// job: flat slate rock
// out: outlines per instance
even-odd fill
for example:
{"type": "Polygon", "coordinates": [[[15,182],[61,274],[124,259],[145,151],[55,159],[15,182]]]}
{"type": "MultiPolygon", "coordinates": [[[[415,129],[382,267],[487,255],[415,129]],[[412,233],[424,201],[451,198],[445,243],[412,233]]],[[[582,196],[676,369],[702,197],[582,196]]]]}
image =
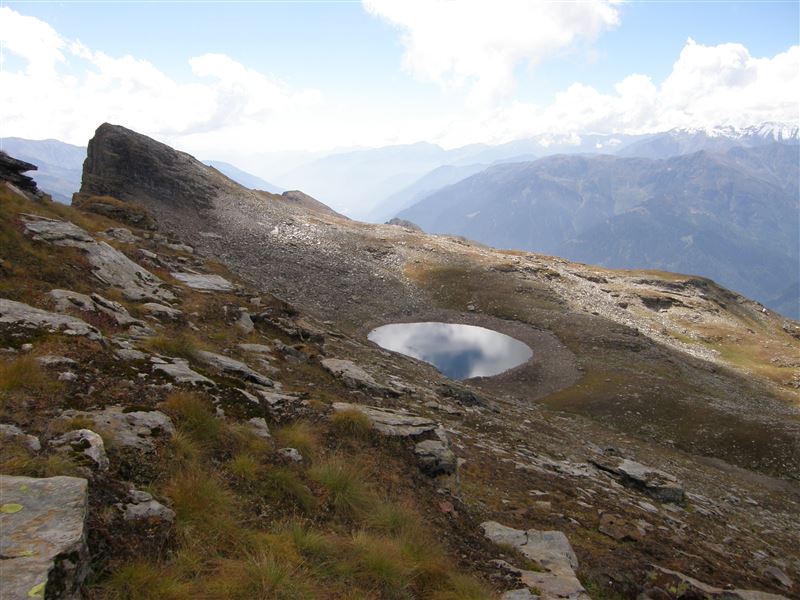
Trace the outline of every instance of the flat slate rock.
{"type": "Polygon", "coordinates": [[[0,553],[3,557],[3,567],[0,571],[0,600],[14,600],[32,598],[56,598],[66,600],[77,600],[81,598],[80,587],[89,570],[89,558],[86,543],[85,523],[88,510],[88,483],[86,479],[62,476],[43,479],[0,475],[0,553]]]}
{"type": "Polygon", "coordinates": [[[175,428],[171,419],[165,414],[159,411],[131,411],[127,412],[120,406],[111,406],[99,411],[88,412],[69,410],[63,412],[61,417],[70,419],[77,418],[90,419],[99,430],[110,433],[113,438],[114,444],[123,447],[148,452],[155,448],[155,442],[162,439],[167,439],[175,433],[175,428]]]}
{"type": "Polygon", "coordinates": [[[173,300],[175,295],[161,287],[164,281],[131,260],[124,254],[105,242],[98,242],[87,232],[72,223],[28,214],[22,214],[24,225],[27,231],[32,234],[34,239],[60,246],[79,248],[84,252],[95,276],[100,281],[110,286],[121,288],[124,295],[139,298],[148,298],[166,300],[173,300]]]}
{"type": "Polygon", "coordinates": [[[61,333],[65,335],[84,336],[92,340],[103,340],[102,335],[97,329],[79,318],[38,309],[26,304],[6,299],[0,297],[0,325],[9,325],[29,329],[38,329],[54,333],[61,333]]]}
{"type": "Polygon", "coordinates": [[[345,385],[352,389],[364,389],[371,392],[396,396],[400,395],[397,390],[380,384],[368,373],[361,367],[350,360],[333,358],[326,358],[321,361],[322,366],[329,372],[336,377],[342,380],[345,385]]]}
{"type": "Polygon", "coordinates": [[[238,378],[265,386],[270,387],[274,385],[273,381],[260,373],[257,372],[244,363],[235,359],[216,353],[205,351],[197,351],[198,358],[206,364],[226,374],[234,376],[238,378]]]}
{"type": "Polygon", "coordinates": [[[670,474],[658,469],[627,459],[603,456],[602,458],[593,458],[590,462],[600,469],[618,476],[623,484],[642,491],[653,498],[664,502],[681,504],[685,501],[685,492],[680,482],[670,474]]]}
{"type": "Polygon", "coordinates": [[[333,404],[334,411],[339,412],[355,410],[361,412],[368,417],[375,430],[384,435],[389,436],[407,437],[420,435],[437,429],[438,423],[426,417],[417,416],[389,409],[346,403],[338,402],[333,404]]]}
{"type": "Polygon", "coordinates": [[[561,531],[518,530],[493,521],[488,521],[480,524],[485,536],[494,543],[512,546],[519,550],[523,555],[543,567],[545,571],[531,571],[519,569],[501,561],[504,567],[517,573],[523,583],[531,589],[540,590],[538,597],[544,600],[566,599],[571,600],[589,600],[589,596],[574,572],[578,567],[578,560],[566,536],[561,531]]]}
{"type": "Polygon", "coordinates": [[[153,370],[161,372],[173,379],[177,383],[184,383],[192,385],[207,385],[214,386],[215,384],[212,380],[196,372],[189,367],[188,361],[182,359],[174,358],[172,363],[162,362],[153,365],[153,370]]]}
{"type": "Polygon", "coordinates": [[[193,289],[208,291],[230,291],[234,289],[233,284],[221,276],[214,274],[205,274],[178,272],[170,272],[171,276],[193,289]]]}

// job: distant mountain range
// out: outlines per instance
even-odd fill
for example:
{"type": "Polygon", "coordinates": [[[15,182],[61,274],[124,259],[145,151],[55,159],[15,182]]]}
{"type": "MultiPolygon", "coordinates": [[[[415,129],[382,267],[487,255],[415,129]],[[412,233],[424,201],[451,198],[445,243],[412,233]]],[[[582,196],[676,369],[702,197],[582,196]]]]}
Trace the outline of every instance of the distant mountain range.
{"type": "Polygon", "coordinates": [[[524,249],[608,267],[659,269],[707,276],[795,318],[800,316],[797,295],[800,234],[798,190],[800,149],[796,144],[773,143],[750,148],[734,147],[723,153],[700,151],[667,159],[632,158],[611,156],[560,155],[529,162],[497,165],[437,191],[397,215],[431,232],[460,235],[497,247],[524,249]]]}
{"type": "Polygon", "coordinates": [[[227,162],[211,160],[205,160],[203,164],[213,167],[228,177],[241,185],[250,189],[262,190],[277,194],[284,192],[285,190],[259,177],[242,170],[235,166],[227,162]]]}

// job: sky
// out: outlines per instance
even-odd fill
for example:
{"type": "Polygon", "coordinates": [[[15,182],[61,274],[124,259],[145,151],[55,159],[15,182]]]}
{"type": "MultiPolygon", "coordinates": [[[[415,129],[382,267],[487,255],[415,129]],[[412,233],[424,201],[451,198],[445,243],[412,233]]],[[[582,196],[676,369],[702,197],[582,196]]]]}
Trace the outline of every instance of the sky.
{"type": "Polygon", "coordinates": [[[0,136],[58,139],[83,146],[103,121],[124,125],[201,157],[224,159],[280,151],[326,151],[336,148],[369,147],[425,141],[449,148],[472,143],[498,143],[539,134],[643,133],[679,127],[744,126],[769,121],[797,123],[800,118],[800,1],[707,2],[699,1],[505,0],[241,1],[53,2],[0,0],[0,136]]]}

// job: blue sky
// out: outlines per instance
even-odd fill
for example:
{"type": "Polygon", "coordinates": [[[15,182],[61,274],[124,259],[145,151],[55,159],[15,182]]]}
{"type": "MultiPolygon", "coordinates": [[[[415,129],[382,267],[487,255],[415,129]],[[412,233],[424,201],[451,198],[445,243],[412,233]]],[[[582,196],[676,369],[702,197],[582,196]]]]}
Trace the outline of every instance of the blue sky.
{"type": "Polygon", "coordinates": [[[128,125],[190,149],[241,144],[244,132],[251,131],[261,142],[247,141],[247,151],[322,149],[337,146],[372,145],[423,140],[451,146],[475,141],[496,142],[541,132],[636,131],[673,126],[714,126],[710,119],[794,120],[797,110],[796,68],[798,56],[798,2],[548,2],[505,0],[463,3],[369,0],[362,2],[1,2],[10,12],[0,12],[0,39],[4,39],[4,91],[0,91],[0,134],[80,140],[88,135],[96,118],[130,120],[128,125]],[[50,88],[61,109],[38,124],[31,114],[32,103],[50,88]],[[27,29],[46,40],[30,48],[18,39],[27,29]],[[743,98],[725,114],[727,96],[743,98]],[[44,51],[52,43],[56,59],[44,51]],[[703,87],[702,100],[693,90],[703,87]],[[56,36],[40,32],[48,27],[56,36]]]}

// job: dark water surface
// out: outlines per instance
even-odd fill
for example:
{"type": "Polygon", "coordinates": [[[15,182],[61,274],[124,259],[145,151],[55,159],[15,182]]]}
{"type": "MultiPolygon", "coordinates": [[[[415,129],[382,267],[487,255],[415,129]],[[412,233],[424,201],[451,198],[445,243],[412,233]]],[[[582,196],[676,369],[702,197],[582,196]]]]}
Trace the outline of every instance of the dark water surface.
{"type": "Polygon", "coordinates": [[[472,377],[496,375],[524,363],[532,357],[532,350],[525,344],[509,336],[486,328],[468,325],[433,322],[391,324],[378,327],[369,333],[368,338],[383,348],[422,360],[431,364],[450,379],[464,379],[472,377]]]}

